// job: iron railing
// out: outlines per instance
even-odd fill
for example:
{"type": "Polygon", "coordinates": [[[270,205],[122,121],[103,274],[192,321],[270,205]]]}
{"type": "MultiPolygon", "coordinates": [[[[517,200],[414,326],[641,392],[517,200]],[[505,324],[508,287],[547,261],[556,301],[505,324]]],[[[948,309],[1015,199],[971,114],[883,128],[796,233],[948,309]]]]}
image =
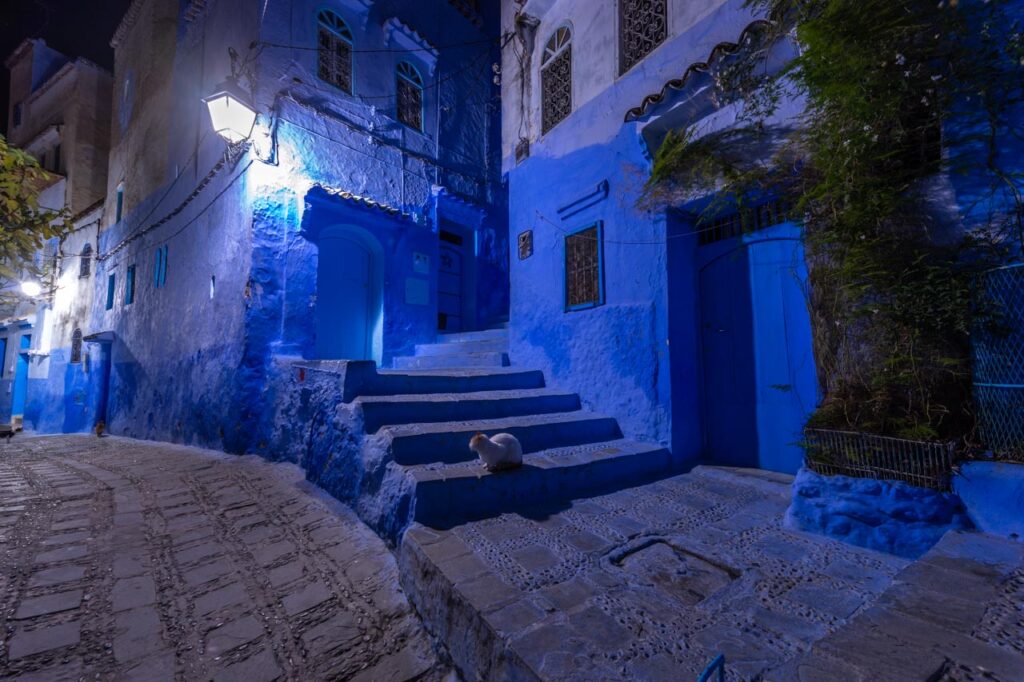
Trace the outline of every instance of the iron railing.
{"type": "Polygon", "coordinates": [[[955,443],[948,444],[909,440],[862,433],[820,429],[806,429],[805,434],[805,465],[811,470],[823,475],[841,475],[854,477],[901,481],[912,485],[944,491],[950,490],[950,479],[954,462],[955,443]]]}

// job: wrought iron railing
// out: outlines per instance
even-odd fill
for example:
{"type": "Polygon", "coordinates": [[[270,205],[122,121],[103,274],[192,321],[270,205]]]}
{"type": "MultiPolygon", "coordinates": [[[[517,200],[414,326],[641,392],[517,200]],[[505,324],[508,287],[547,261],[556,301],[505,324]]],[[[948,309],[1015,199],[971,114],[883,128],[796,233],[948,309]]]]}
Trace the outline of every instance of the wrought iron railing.
{"type": "Polygon", "coordinates": [[[854,477],[901,481],[912,485],[944,491],[950,490],[950,479],[954,462],[955,443],[948,444],[909,440],[862,433],[820,429],[806,429],[805,434],[805,465],[811,470],[823,475],[841,475],[854,477]]]}

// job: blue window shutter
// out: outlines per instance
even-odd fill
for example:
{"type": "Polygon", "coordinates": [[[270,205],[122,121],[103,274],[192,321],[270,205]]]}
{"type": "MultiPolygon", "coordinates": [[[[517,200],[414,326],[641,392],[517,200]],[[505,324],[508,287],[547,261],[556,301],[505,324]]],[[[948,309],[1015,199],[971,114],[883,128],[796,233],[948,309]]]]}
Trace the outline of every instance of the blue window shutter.
{"type": "Polygon", "coordinates": [[[134,299],[135,271],[136,266],[132,265],[127,268],[126,276],[125,295],[125,305],[129,305],[133,303],[134,299]]]}
{"type": "Polygon", "coordinates": [[[113,308],[115,292],[115,282],[116,284],[115,274],[111,273],[108,277],[108,284],[105,310],[109,310],[113,308]]]}

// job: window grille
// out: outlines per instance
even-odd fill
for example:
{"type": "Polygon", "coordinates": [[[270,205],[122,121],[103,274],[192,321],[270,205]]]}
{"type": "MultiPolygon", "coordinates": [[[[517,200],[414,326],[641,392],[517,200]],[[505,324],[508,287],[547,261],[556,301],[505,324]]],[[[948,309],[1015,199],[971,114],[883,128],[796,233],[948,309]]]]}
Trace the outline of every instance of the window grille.
{"type": "Polygon", "coordinates": [[[565,242],[565,284],[566,310],[573,310],[592,307],[603,304],[603,295],[601,271],[602,267],[602,245],[601,224],[596,224],[566,236],[565,242]]]}
{"type": "Polygon", "coordinates": [[[82,348],[83,336],[80,328],[76,328],[73,333],[72,338],[71,348],[70,363],[80,363],[82,360],[82,348]]]}
{"type": "Polygon", "coordinates": [[[620,56],[620,75],[625,73],[642,60],[667,38],[667,0],[619,0],[619,34],[620,56]]]}
{"type": "Polygon", "coordinates": [[[745,233],[761,230],[785,222],[790,219],[791,209],[789,203],[780,199],[763,203],[755,207],[738,212],[723,215],[710,219],[702,219],[698,221],[698,243],[703,246],[739,236],[745,233]]]}
{"type": "Polygon", "coordinates": [[[80,254],[80,267],[79,278],[88,278],[91,274],[92,248],[90,244],[86,244],[83,248],[80,254]]]}
{"type": "Polygon", "coordinates": [[[567,27],[561,27],[556,30],[547,43],[542,57],[541,68],[542,126],[542,132],[546,133],[572,112],[572,77],[571,30],[567,27]]]}
{"type": "Polygon", "coordinates": [[[318,35],[318,77],[349,94],[352,94],[352,75],[353,71],[352,56],[353,35],[343,19],[330,10],[322,10],[318,15],[319,30],[318,35]]]}
{"type": "Polygon", "coordinates": [[[423,131],[423,81],[417,69],[408,62],[403,61],[397,65],[397,115],[399,122],[416,130],[423,131]]]}

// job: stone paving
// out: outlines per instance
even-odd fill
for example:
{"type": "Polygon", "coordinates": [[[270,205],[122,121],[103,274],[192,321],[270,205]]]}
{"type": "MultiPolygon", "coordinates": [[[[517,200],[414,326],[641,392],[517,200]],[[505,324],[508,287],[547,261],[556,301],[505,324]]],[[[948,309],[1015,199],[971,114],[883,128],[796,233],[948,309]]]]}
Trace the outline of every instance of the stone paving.
{"type": "Polygon", "coordinates": [[[0,447],[0,677],[33,680],[121,679],[126,680],[369,680],[442,679],[446,673],[438,664],[429,640],[400,589],[393,554],[353,513],[304,482],[296,466],[267,463],[254,457],[233,457],[180,446],[92,436],[20,438],[0,447]]]}
{"type": "MultiPolygon", "coordinates": [[[[934,677],[945,660],[930,654],[917,659],[916,675],[889,674],[889,660],[908,654],[922,635],[905,634],[887,649],[867,625],[851,637],[845,628],[881,603],[893,611],[890,587],[901,571],[920,570],[905,560],[783,528],[782,520],[790,496],[789,477],[759,472],[700,467],[690,473],[643,486],[549,508],[540,507],[440,529],[414,524],[405,535],[399,558],[407,591],[429,628],[447,642],[452,659],[467,679],[578,680],[694,680],[718,652],[726,655],[728,680],[1024,680],[1024,658],[1013,659],[1024,640],[1020,575],[962,564],[947,575],[948,587],[970,583],[967,599],[978,600],[973,611],[958,601],[945,609],[939,593],[914,593],[917,603],[901,608],[922,611],[925,600],[939,625],[901,617],[887,624],[931,633],[959,614],[988,615],[988,628],[1003,633],[988,643],[976,641],[969,657],[948,656],[978,676],[934,677]],[[982,678],[978,666],[987,646],[1002,674],[982,678]],[[837,647],[849,649],[853,663],[834,666],[837,647]],[[861,638],[874,644],[875,660],[859,651],[861,638]],[[824,649],[801,661],[820,640],[824,649]]],[[[989,538],[1005,556],[1014,556],[1012,542],[989,538]]],[[[936,640],[956,644],[963,641],[947,637],[936,640]]]]}

